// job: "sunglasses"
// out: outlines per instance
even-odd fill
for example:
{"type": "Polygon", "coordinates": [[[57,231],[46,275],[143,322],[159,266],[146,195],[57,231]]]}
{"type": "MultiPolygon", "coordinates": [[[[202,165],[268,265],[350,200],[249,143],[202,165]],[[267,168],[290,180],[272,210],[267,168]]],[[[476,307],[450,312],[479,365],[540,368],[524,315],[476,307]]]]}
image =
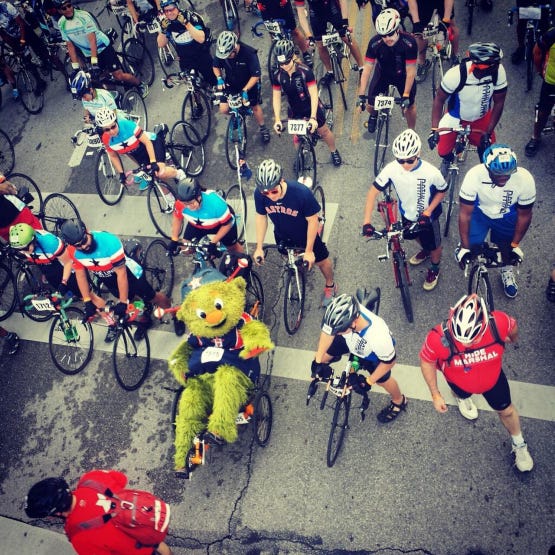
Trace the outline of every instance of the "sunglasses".
{"type": "Polygon", "coordinates": [[[61,10],[66,10],[71,7],[72,7],[72,4],[65,4],[61,6],[60,7],[61,10]]]}
{"type": "Polygon", "coordinates": [[[173,7],[165,7],[163,10],[164,13],[167,13],[175,11],[178,8],[175,6],[171,6],[173,7]]]}
{"type": "Polygon", "coordinates": [[[397,162],[400,164],[410,164],[414,163],[417,159],[417,156],[413,156],[413,157],[406,159],[397,159],[397,162]]]}
{"type": "Polygon", "coordinates": [[[265,196],[274,195],[279,193],[279,186],[274,189],[270,190],[262,191],[262,194],[265,196]]]}
{"type": "Polygon", "coordinates": [[[117,127],[117,125],[119,124],[115,123],[111,126],[106,128],[102,128],[104,129],[102,130],[107,132],[113,130],[117,127]]]}
{"type": "Polygon", "coordinates": [[[387,34],[383,35],[382,36],[390,38],[397,34],[397,30],[393,31],[387,34]]]}
{"type": "Polygon", "coordinates": [[[474,68],[482,70],[492,69],[496,67],[499,64],[489,64],[473,63],[474,68]]]}

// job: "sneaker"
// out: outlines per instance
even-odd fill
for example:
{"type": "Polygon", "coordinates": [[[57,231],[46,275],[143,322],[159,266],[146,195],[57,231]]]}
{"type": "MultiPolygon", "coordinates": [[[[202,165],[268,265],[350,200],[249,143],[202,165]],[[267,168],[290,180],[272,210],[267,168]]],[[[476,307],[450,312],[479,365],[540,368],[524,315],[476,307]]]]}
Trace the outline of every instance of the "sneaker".
{"type": "Polygon", "coordinates": [[[107,343],[111,343],[112,342],[116,339],[117,335],[117,328],[114,326],[109,326],[104,340],[106,344],[107,343]]]}
{"type": "Polygon", "coordinates": [[[327,86],[331,85],[334,80],[334,77],[333,72],[329,71],[322,77],[321,82],[322,84],[327,86]]]}
{"type": "Polygon", "coordinates": [[[491,12],[493,8],[493,4],[492,0],[482,0],[481,3],[481,7],[484,11],[488,13],[491,12]]]}
{"type": "Polygon", "coordinates": [[[184,335],[185,331],[185,323],[182,321],[174,317],[173,321],[174,325],[174,329],[176,336],[180,336],[184,335]]]}
{"type": "Polygon", "coordinates": [[[431,63],[430,60],[425,60],[425,64],[418,64],[417,67],[417,74],[415,80],[418,83],[424,82],[426,80],[431,63]]]}
{"type": "Polygon", "coordinates": [[[204,437],[204,439],[207,444],[216,445],[224,445],[226,442],[222,437],[215,433],[211,432],[205,432],[204,437]]]}
{"type": "Polygon", "coordinates": [[[325,286],[323,292],[321,306],[325,308],[326,307],[330,304],[333,298],[336,297],[337,293],[337,285],[335,284],[332,286],[325,286]]]}
{"type": "Polygon", "coordinates": [[[147,97],[150,91],[149,87],[146,83],[142,82],[141,82],[137,88],[140,94],[143,99],[147,97]]]}
{"type": "Polygon", "coordinates": [[[173,211],[175,203],[175,199],[174,195],[170,192],[164,194],[164,198],[167,204],[167,207],[161,211],[167,214],[171,213],[173,211]]]}
{"type": "Polygon", "coordinates": [[[137,325],[133,336],[135,341],[138,342],[143,340],[146,334],[147,330],[149,326],[142,324],[138,324],[140,325],[137,325]]]}
{"type": "Polygon", "coordinates": [[[512,445],[512,452],[515,457],[515,464],[517,468],[520,472],[527,472],[533,470],[534,463],[532,458],[528,450],[526,442],[519,446],[514,445],[514,442],[512,445]]]}
{"type": "Polygon", "coordinates": [[[455,396],[456,401],[460,412],[463,417],[469,420],[476,420],[478,417],[478,411],[471,397],[465,399],[461,399],[455,396]]]}
{"type": "Polygon", "coordinates": [[[525,50],[524,46],[520,46],[512,53],[511,57],[511,61],[513,65],[518,65],[524,60],[525,54],[525,50]]]}
{"type": "Polygon", "coordinates": [[[367,124],[367,129],[370,134],[374,133],[376,128],[377,122],[377,114],[373,114],[369,116],[367,124]]]}
{"type": "Polygon", "coordinates": [[[337,167],[341,166],[342,162],[342,159],[337,149],[333,152],[331,152],[331,158],[332,164],[336,167],[337,167]]]}
{"type": "Polygon", "coordinates": [[[423,289],[427,291],[433,290],[437,285],[439,277],[439,270],[436,271],[429,267],[425,281],[423,284],[423,289]]]}
{"type": "Polygon", "coordinates": [[[448,173],[450,164],[450,161],[444,158],[441,163],[440,168],[439,168],[441,173],[444,178],[447,178],[448,173]]]}
{"type": "Polygon", "coordinates": [[[304,52],[302,56],[303,56],[304,63],[309,67],[312,68],[313,66],[313,59],[311,54],[309,51],[305,51],[307,52],[304,52]]]}
{"type": "Polygon", "coordinates": [[[424,262],[429,258],[430,254],[429,252],[423,249],[409,259],[410,264],[415,266],[419,265],[424,262]]]}
{"type": "Polygon", "coordinates": [[[546,289],[546,296],[547,300],[551,302],[555,302],[555,282],[554,280],[550,278],[546,289]]]}
{"type": "Polygon", "coordinates": [[[20,96],[19,92],[17,88],[13,88],[12,91],[12,96],[13,100],[18,100],[20,96]]]}
{"type": "Polygon", "coordinates": [[[13,332],[9,332],[5,337],[7,354],[12,355],[16,353],[19,347],[19,336],[13,332]]]}
{"type": "Polygon", "coordinates": [[[539,138],[531,138],[525,147],[525,155],[528,157],[534,157],[537,153],[540,147],[541,141],[539,138]]]}
{"type": "Polygon", "coordinates": [[[517,296],[518,288],[514,276],[512,268],[506,269],[501,269],[501,278],[504,290],[505,295],[510,298],[514,298],[517,296]]]}
{"type": "Polygon", "coordinates": [[[271,138],[270,135],[269,129],[265,126],[261,126],[260,129],[260,133],[263,144],[265,144],[269,143],[271,138]]]}

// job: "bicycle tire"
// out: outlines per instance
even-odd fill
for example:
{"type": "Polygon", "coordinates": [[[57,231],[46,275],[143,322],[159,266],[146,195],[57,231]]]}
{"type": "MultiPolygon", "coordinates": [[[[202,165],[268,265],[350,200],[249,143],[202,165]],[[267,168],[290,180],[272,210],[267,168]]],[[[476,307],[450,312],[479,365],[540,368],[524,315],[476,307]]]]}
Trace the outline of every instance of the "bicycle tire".
{"type": "Polygon", "coordinates": [[[238,240],[240,241],[244,238],[247,221],[247,203],[244,190],[237,184],[230,187],[225,194],[225,201],[232,209],[236,218],[238,240]]]}
{"type": "Polygon", "coordinates": [[[174,399],[173,397],[172,404],[171,413],[171,417],[172,429],[175,437],[176,424],[175,424],[178,413],[180,400],[182,395],[185,389],[182,385],[175,392],[174,399]]]}
{"type": "Polygon", "coordinates": [[[326,406],[327,399],[329,394],[329,392],[326,387],[322,395],[322,398],[320,404],[320,410],[324,410],[324,409],[326,406]]]}
{"type": "Polygon", "coordinates": [[[124,43],[122,49],[122,55],[131,73],[141,81],[150,86],[154,81],[155,73],[154,62],[150,53],[142,42],[135,38],[129,38],[124,43]]]}
{"type": "Polygon", "coordinates": [[[12,315],[15,310],[17,303],[17,295],[14,276],[10,268],[0,261],[0,321],[4,321],[12,315]]]}
{"type": "Polygon", "coordinates": [[[336,399],[327,448],[326,457],[327,466],[331,468],[335,463],[339,455],[344,439],[346,431],[348,427],[348,420],[351,402],[351,395],[347,395],[347,396],[336,399]]]}
{"type": "Polygon", "coordinates": [[[38,295],[45,292],[53,293],[53,288],[43,281],[43,277],[40,269],[37,265],[31,264],[30,265],[20,266],[15,275],[15,284],[19,307],[21,312],[32,320],[38,322],[44,322],[52,318],[53,312],[42,312],[37,310],[29,303],[25,305],[25,298],[30,295],[38,295]]]}
{"type": "Polygon", "coordinates": [[[441,56],[439,56],[434,58],[434,60],[432,63],[432,96],[434,100],[438,90],[440,86],[441,81],[443,77],[443,66],[441,56]]]}
{"type": "Polygon", "coordinates": [[[334,75],[334,79],[339,88],[344,108],[346,110],[348,109],[346,96],[344,88],[345,77],[344,74],[339,57],[335,56],[330,56],[332,64],[332,70],[334,75]]]}
{"type": "Polygon", "coordinates": [[[265,447],[268,443],[272,428],[273,418],[273,409],[271,399],[267,392],[261,392],[256,397],[254,403],[254,409],[252,421],[254,428],[254,435],[256,443],[261,447],[265,447]]]}
{"type": "Polygon", "coordinates": [[[188,138],[195,145],[206,142],[211,130],[212,110],[212,105],[211,101],[203,91],[199,90],[187,92],[184,98],[181,111],[181,119],[189,123],[197,132],[200,137],[200,142],[195,142],[199,140],[195,134],[191,134],[188,138]]]}
{"type": "Polygon", "coordinates": [[[7,133],[0,129],[0,171],[3,175],[8,176],[13,171],[15,164],[15,155],[14,146],[12,142],[7,133]]]}
{"type": "Polygon", "coordinates": [[[447,182],[449,189],[449,193],[447,205],[445,226],[444,231],[444,237],[448,237],[449,233],[450,224],[453,210],[455,202],[455,189],[457,188],[458,180],[458,171],[450,170],[447,178],[447,182]]]}
{"type": "Polygon", "coordinates": [[[304,272],[299,269],[297,274],[299,278],[298,285],[295,280],[295,273],[290,269],[285,276],[284,299],[283,306],[285,327],[288,334],[293,335],[298,331],[304,314],[306,279],[304,272]]]}
{"type": "Polygon", "coordinates": [[[25,204],[38,219],[41,219],[44,208],[44,203],[41,191],[35,181],[25,174],[15,172],[9,175],[9,181],[16,186],[17,190],[20,191],[22,187],[26,187],[31,195],[33,196],[33,200],[25,204]]]}
{"type": "Polygon", "coordinates": [[[237,170],[237,166],[235,156],[235,144],[238,143],[240,156],[245,157],[247,153],[247,141],[248,135],[246,123],[244,117],[240,114],[231,113],[227,127],[225,143],[226,158],[231,169],[237,170]]]}
{"type": "Polygon", "coordinates": [[[467,11],[468,15],[467,24],[467,35],[471,36],[473,23],[474,3],[474,0],[467,0],[467,11]]]}
{"type": "Polygon", "coordinates": [[[486,303],[489,313],[495,309],[492,288],[488,273],[481,271],[480,266],[474,265],[471,269],[468,282],[468,294],[476,294],[483,298],[486,303]]]}
{"type": "Polygon", "coordinates": [[[63,373],[67,375],[76,375],[86,367],[92,357],[94,343],[92,325],[88,322],[83,322],[85,315],[81,309],[71,306],[65,309],[65,322],[60,313],[56,315],[51,325],[49,335],[49,350],[54,365],[63,373]]]}
{"type": "Polygon", "coordinates": [[[533,85],[534,74],[533,53],[534,44],[528,41],[525,47],[526,73],[526,92],[528,92],[532,89],[533,85]]]}
{"type": "Polygon", "coordinates": [[[164,196],[161,187],[165,188],[172,194],[174,199],[176,198],[176,192],[168,185],[161,182],[153,182],[148,189],[147,200],[148,211],[152,222],[158,232],[164,237],[171,240],[171,230],[173,214],[173,203],[170,203],[164,196]]]}
{"type": "Polygon", "coordinates": [[[61,226],[68,220],[80,221],[81,217],[74,203],[67,197],[60,193],[52,193],[45,198],[43,206],[42,221],[44,229],[58,236],[61,232],[61,226]]]}
{"type": "Polygon", "coordinates": [[[94,168],[95,166],[95,184],[97,192],[101,200],[109,206],[113,206],[119,203],[124,193],[124,186],[119,179],[119,175],[116,171],[107,152],[104,148],[100,148],[95,155],[94,168]]]}
{"type": "Polygon", "coordinates": [[[38,92],[39,82],[38,76],[33,75],[33,73],[26,68],[22,68],[16,75],[16,86],[19,92],[19,98],[26,111],[34,115],[40,113],[44,106],[44,88],[38,92]]]}
{"type": "Polygon", "coordinates": [[[162,239],[155,239],[146,248],[141,264],[145,273],[146,280],[156,292],[161,292],[170,298],[173,288],[175,277],[175,271],[174,262],[166,244],[162,239]]]}
{"type": "Polygon", "coordinates": [[[413,323],[414,320],[412,304],[409,287],[409,281],[407,277],[407,261],[401,252],[393,252],[393,261],[395,272],[397,273],[398,285],[401,295],[402,302],[406,317],[409,323],[413,323]]]}
{"type": "Polygon", "coordinates": [[[383,117],[378,116],[375,144],[374,165],[374,173],[376,178],[385,165],[385,160],[389,144],[388,145],[389,129],[389,116],[387,115],[383,117]]]}
{"type": "Polygon", "coordinates": [[[245,311],[260,321],[264,321],[265,311],[265,300],[263,286],[261,279],[255,271],[251,270],[247,284],[246,291],[245,311]]]}
{"type": "Polygon", "coordinates": [[[319,219],[318,235],[323,238],[325,228],[326,216],[326,207],[325,196],[323,188],[319,185],[312,188],[312,193],[314,197],[320,206],[319,219]]]}
{"type": "Polygon", "coordinates": [[[240,21],[237,6],[236,0],[221,0],[222,4],[225,28],[230,31],[235,31],[239,38],[240,36],[240,21]]]}
{"type": "Polygon", "coordinates": [[[311,187],[316,184],[317,168],[316,154],[310,136],[305,139],[301,139],[300,143],[297,149],[296,156],[296,173],[297,181],[300,181],[306,184],[305,181],[308,177],[311,181],[309,185],[311,187]]]}
{"type": "Polygon", "coordinates": [[[126,323],[118,334],[114,342],[112,357],[114,373],[118,383],[125,391],[133,391],[139,388],[144,382],[148,375],[150,364],[150,344],[147,332],[141,341],[135,341],[133,334],[138,324],[133,323],[126,323]]]}
{"type": "Polygon", "coordinates": [[[274,54],[275,46],[277,41],[272,40],[270,46],[268,54],[267,65],[267,70],[270,83],[272,83],[274,73],[279,67],[276,56],[274,54]]]}
{"type": "Polygon", "coordinates": [[[172,43],[168,42],[166,46],[157,49],[158,58],[160,66],[164,74],[167,76],[171,74],[179,72],[179,57],[172,43]]]}
{"type": "Polygon", "coordinates": [[[333,128],[334,122],[333,101],[333,97],[332,90],[330,85],[326,83],[321,79],[318,85],[318,96],[322,104],[324,111],[326,123],[331,131],[333,128]]]}
{"type": "Polygon", "coordinates": [[[146,105],[142,97],[135,87],[124,92],[121,102],[121,109],[127,114],[128,118],[138,124],[143,130],[148,129],[148,115],[146,105]]]}
{"type": "Polygon", "coordinates": [[[194,177],[201,175],[205,168],[205,149],[198,132],[191,124],[185,121],[178,121],[173,126],[170,133],[168,148],[170,155],[177,166],[183,169],[187,176],[194,177]],[[194,136],[194,141],[189,138],[194,136]]]}

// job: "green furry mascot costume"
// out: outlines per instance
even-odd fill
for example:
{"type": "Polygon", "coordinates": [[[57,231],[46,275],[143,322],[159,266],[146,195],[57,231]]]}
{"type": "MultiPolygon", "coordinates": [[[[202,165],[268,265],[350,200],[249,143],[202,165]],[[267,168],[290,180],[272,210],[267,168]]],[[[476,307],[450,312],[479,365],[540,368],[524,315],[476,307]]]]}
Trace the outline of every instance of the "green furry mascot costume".
{"type": "Polygon", "coordinates": [[[215,270],[207,269],[194,275],[182,290],[184,301],[176,316],[185,323],[190,334],[171,355],[168,366],[178,382],[185,387],[179,403],[176,420],[175,455],[175,469],[182,470],[186,465],[186,458],[192,446],[194,437],[205,429],[216,439],[231,443],[236,441],[238,433],[235,421],[241,405],[246,403],[249,390],[257,380],[260,372],[260,365],[257,356],[273,347],[268,328],[245,312],[246,281],[241,277],[230,280],[215,270]]]}

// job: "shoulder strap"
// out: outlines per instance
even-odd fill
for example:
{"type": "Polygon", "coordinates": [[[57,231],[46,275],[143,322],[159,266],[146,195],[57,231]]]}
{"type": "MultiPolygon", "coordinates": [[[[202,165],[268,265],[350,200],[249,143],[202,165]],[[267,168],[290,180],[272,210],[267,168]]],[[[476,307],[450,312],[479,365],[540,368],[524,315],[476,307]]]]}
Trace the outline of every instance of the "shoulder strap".
{"type": "Polygon", "coordinates": [[[446,361],[448,365],[456,354],[461,354],[457,350],[453,339],[447,327],[446,321],[442,321],[441,326],[441,334],[435,327],[431,330],[438,333],[441,337],[445,339],[444,344],[449,347],[450,353],[446,361]]]}
{"type": "MultiPolygon", "coordinates": [[[[459,83],[455,89],[451,94],[454,95],[461,91],[464,86],[465,86],[467,78],[467,70],[466,63],[470,58],[463,58],[459,65],[460,75],[460,79],[459,83]]],[[[492,76],[492,82],[494,86],[497,84],[498,78],[498,72],[499,72],[498,68],[492,76]]]]}
{"type": "Polygon", "coordinates": [[[493,314],[490,313],[488,317],[488,321],[492,334],[494,341],[499,344],[505,347],[505,342],[501,339],[493,314]]]}

